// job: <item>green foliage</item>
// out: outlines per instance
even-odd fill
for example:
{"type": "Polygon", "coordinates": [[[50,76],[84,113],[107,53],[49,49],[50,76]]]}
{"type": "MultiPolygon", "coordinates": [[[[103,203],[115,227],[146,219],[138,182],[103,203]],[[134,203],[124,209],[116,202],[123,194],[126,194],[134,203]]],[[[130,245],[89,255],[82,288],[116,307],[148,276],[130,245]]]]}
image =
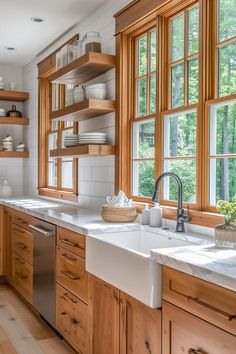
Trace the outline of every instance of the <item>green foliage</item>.
{"type": "Polygon", "coordinates": [[[229,225],[233,223],[236,218],[236,197],[235,195],[232,199],[232,201],[230,202],[223,200],[219,200],[217,204],[217,209],[223,214],[225,219],[225,223],[229,225]]]}

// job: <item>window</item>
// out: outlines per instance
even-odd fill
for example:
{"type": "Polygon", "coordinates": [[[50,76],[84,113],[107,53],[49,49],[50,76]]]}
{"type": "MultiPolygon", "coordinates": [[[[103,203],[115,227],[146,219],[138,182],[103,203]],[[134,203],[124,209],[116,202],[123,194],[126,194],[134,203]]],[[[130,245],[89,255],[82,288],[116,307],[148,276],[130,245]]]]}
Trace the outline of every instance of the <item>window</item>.
{"type": "MultiPolygon", "coordinates": [[[[136,201],[150,202],[153,192],[155,179],[162,173],[168,171],[175,172],[182,179],[184,191],[183,201],[194,209],[202,211],[215,211],[218,199],[230,200],[236,193],[236,19],[235,14],[236,0],[213,0],[209,2],[185,0],[165,3],[158,9],[153,8],[154,12],[140,21],[140,27],[136,24],[130,25],[122,31],[120,56],[124,71],[120,73],[121,91],[120,115],[121,133],[120,140],[123,144],[119,150],[120,186],[136,201]],[[124,103],[128,96],[128,106],[124,103]],[[128,150],[129,160],[125,157],[128,150]],[[127,172],[127,161],[130,165],[127,172]],[[123,75],[127,72],[128,76],[123,75]]],[[[177,204],[177,188],[173,178],[166,178],[162,185],[161,204],[173,206],[177,204]]]]}
{"type": "MultiPolygon", "coordinates": [[[[55,67],[50,69],[50,72],[41,74],[40,81],[40,109],[39,140],[39,194],[51,197],[73,201],[77,199],[77,186],[78,182],[77,177],[78,171],[78,165],[77,160],[69,157],[59,158],[54,158],[50,157],[50,150],[64,147],[65,136],[77,133],[78,129],[78,124],[73,122],[69,122],[54,121],[50,120],[50,112],[58,110],[69,104],[70,94],[68,94],[71,85],[67,85],[51,84],[49,79],[50,75],[55,69],[55,67]]],[[[43,62],[41,68],[44,68],[43,62]]],[[[40,71],[40,64],[39,66],[39,73],[40,71]]]]}

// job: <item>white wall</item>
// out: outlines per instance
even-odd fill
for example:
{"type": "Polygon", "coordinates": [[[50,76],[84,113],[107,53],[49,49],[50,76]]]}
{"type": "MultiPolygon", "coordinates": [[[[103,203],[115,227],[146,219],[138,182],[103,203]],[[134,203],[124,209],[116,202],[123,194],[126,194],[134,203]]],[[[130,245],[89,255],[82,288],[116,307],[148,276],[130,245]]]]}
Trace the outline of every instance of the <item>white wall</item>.
{"type": "MultiPolygon", "coordinates": [[[[9,158],[0,158],[0,181],[7,179],[13,188],[13,192],[14,196],[19,196],[23,194],[23,159],[9,158]]],[[[16,88],[20,90],[23,88],[23,72],[22,68],[17,66],[8,64],[0,63],[0,74],[3,78],[5,83],[14,82],[17,84],[16,88]]],[[[14,147],[20,143],[18,142],[24,141],[24,129],[22,126],[8,125],[0,125],[0,145],[3,138],[10,134],[13,138],[14,143],[14,147]]],[[[13,102],[0,101],[0,107],[10,111],[13,102]]],[[[24,114],[24,109],[22,103],[13,103],[17,105],[17,110],[20,110],[24,114]]]]}
{"type": "MultiPolygon", "coordinates": [[[[105,3],[88,17],[74,29],[68,33],[41,56],[37,58],[32,62],[24,67],[24,89],[30,92],[30,100],[27,109],[31,121],[30,125],[26,130],[25,138],[27,139],[30,151],[30,159],[24,162],[24,192],[33,195],[37,195],[37,144],[38,108],[37,63],[75,34],[79,33],[81,37],[88,31],[97,31],[101,33],[102,37],[102,49],[104,53],[115,54],[115,40],[114,36],[115,28],[115,23],[113,15],[131,0],[121,1],[123,0],[110,0],[105,3]]],[[[87,208],[98,209],[100,205],[105,202],[105,197],[114,193],[115,160],[113,155],[101,157],[79,158],[79,206],[87,208]]],[[[115,143],[115,114],[111,113],[103,116],[84,121],[80,123],[80,132],[96,131],[107,132],[111,143],[115,143]]],[[[115,69],[90,82],[106,82],[109,90],[108,98],[115,98],[115,69]]]]}

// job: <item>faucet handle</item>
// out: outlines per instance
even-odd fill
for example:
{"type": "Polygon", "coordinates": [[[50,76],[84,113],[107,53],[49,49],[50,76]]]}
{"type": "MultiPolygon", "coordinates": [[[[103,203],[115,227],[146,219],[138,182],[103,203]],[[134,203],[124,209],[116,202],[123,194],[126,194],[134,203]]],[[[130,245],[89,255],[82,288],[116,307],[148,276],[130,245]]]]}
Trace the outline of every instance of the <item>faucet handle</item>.
{"type": "Polygon", "coordinates": [[[188,222],[192,220],[192,217],[190,215],[190,208],[188,203],[187,208],[187,214],[185,216],[185,221],[188,222]]]}

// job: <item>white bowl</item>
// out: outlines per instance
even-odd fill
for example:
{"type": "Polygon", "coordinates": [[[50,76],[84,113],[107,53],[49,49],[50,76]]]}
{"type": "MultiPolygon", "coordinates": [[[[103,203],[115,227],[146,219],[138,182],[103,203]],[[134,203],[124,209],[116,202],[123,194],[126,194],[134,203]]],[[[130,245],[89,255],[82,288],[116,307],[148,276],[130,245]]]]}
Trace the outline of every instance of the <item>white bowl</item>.
{"type": "Polygon", "coordinates": [[[86,87],[86,97],[89,99],[105,99],[106,97],[107,92],[106,88],[106,84],[95,84],[86,87]]]}

